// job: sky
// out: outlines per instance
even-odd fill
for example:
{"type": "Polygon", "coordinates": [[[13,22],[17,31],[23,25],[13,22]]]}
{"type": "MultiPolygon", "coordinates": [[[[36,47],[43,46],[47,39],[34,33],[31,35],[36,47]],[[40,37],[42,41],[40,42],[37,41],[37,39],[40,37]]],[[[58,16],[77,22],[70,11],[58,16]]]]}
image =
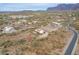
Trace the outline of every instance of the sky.
{"type": "Polygon", "coordinates": [[[0,11],[15,11],[28,10],[45,10],[49,7],[54,7],[58,5],[59,4],[51,3],[0,3],[0,11]]]}

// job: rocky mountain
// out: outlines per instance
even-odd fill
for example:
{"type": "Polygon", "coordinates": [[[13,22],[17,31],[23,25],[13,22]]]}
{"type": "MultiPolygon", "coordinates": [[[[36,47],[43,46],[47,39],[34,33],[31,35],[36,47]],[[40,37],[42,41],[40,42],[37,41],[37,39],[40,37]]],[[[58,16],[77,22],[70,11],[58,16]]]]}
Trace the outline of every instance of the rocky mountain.
{"type": "Polygon", "coordinates": [[[60,4],[55,7],[50,7],[47,9],[48,11],[57,10],[78,10],[79,8],[79,3],[75,3],[77,4],[60,4]]]}

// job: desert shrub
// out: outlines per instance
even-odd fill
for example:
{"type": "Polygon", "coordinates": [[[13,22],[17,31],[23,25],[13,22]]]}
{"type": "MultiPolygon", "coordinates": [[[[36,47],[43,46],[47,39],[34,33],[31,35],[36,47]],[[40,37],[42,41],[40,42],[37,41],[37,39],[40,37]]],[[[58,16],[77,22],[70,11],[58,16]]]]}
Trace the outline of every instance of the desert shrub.
{"type": "Polygon", "coordinates": [[[79,20],[75,20],[73,24],[73,25],[77,31],[78,29],[79,31],[79,20]]]}
{"type": "Polygon", "coordinates": [[[0,40],[0,47],[2,47],[6,48],[12,46],[18,45],[22,45],[26,43],[27,43],[27,41],[23,39],[18,39],[20,40],[0,40]]]}
{"type": "Polygon", "coordinates": [[[38,47],[40,46],[40,43],[37,41],[33,41],[35,42],[32,42],[32,47],[35,47],[33,48],[38,47]]]}
{"type": "Polygon", "coordinates": [[[20,39],[15,41],[16,45],[21,45],[27,43],[27,41],[23,39],[20,39]]]}
{"type": "Polygon", "coordinates": [[[7,49],[3,48],[1,52],[2,55],[9,55],[9,53],[6,53],[9,51],[7,49]]]}
{"type": "Polygon", "coordinates": [[[5,48],[9,47],[14,45],[13,41],[7,40],[6,41],[2,41],[2,43],[0,43],[0,47],[1,46],[5,48]]]}

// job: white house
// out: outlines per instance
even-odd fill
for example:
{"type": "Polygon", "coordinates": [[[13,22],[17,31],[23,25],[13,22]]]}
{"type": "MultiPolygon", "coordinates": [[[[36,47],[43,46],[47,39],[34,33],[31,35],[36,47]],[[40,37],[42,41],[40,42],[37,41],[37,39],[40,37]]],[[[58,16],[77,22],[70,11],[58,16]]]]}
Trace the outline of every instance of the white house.
{"type": "Polygon", "coordinates": [[[37,36],[37,39],[42,39],[48,37],[48,34],[50,34],[42,29],[36,29],[35,31],[40,34],[37,36]]]}
{"type": "Polygon", "coordinates": [[[17,31],[13,28],[15,27],[7,26],[2,29],[3,30],[2,33],[12,33],[17,31]]]}
{"type": "Polygon", "coordinates": [[[49,33],[47,32],[43,33],[43,34],[38,36],[37,39],[42,39],[47,38],[49,33]]]}
{"type": "Polygon", "coordinates": [[[45,31],[41,29],[36,29],[35,31],[40,34],[43,34],[45,31]]]}

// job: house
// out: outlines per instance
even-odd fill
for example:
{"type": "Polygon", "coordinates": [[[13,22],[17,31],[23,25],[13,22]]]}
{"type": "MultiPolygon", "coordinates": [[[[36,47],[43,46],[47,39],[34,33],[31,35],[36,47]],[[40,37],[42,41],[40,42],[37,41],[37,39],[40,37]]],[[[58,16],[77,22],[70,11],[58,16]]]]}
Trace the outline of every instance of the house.
{"type": "Polygon", "coordinates": [[[22,23],[26,24],[27,22],[28,21],[23,19],[21,20],[20,20],[14,23],[17,24],[22,24],[22,23]]]}
{"type": "Polygon", "coordinates": [[[49,32],[55,31],[62,27],[60,23],[54,22],[51,23],[45,26],[43,26],[37,29],[35,29],[35,32],[39,34],[37,37],[37,39],[42,39],[48,37],[49,32]]]}
{"type": "Polygon", "coordinates": [[[47,38],[49,33],[47,32],[43,33],[43,34],[38,36],[37,39],[42,39],[47,38]]]}
{"type": "Polygon", "coordinates": [[[12,33],[17,31],[13,28],[15,27],[7,26],[2,29],[2,33],[12,33]]]}
{"type": "Polygon", "coordinates": [[[41,29],[35,29],[35,33],[36,32],[40,34],[43,34],[45,31],[41,29]]]}
{"type": "Polygon", "coordinates": [[[33,21],[34,24],[38,23],[36,22],[38,21],[33,21]]]}
{"type": "Polygon", "coordinates": [[[43,39],[49,36],[47,35],[50,34],[42,29],[36,29],[35,32],[36,32],[40,35],[37,36],[37,39],[43,39]]]}
{"type": "Polygon", "coordinates": [[[51,22],[54,24],[60,27],[62,26],[60,23],[56,22],[51,22]]]}

